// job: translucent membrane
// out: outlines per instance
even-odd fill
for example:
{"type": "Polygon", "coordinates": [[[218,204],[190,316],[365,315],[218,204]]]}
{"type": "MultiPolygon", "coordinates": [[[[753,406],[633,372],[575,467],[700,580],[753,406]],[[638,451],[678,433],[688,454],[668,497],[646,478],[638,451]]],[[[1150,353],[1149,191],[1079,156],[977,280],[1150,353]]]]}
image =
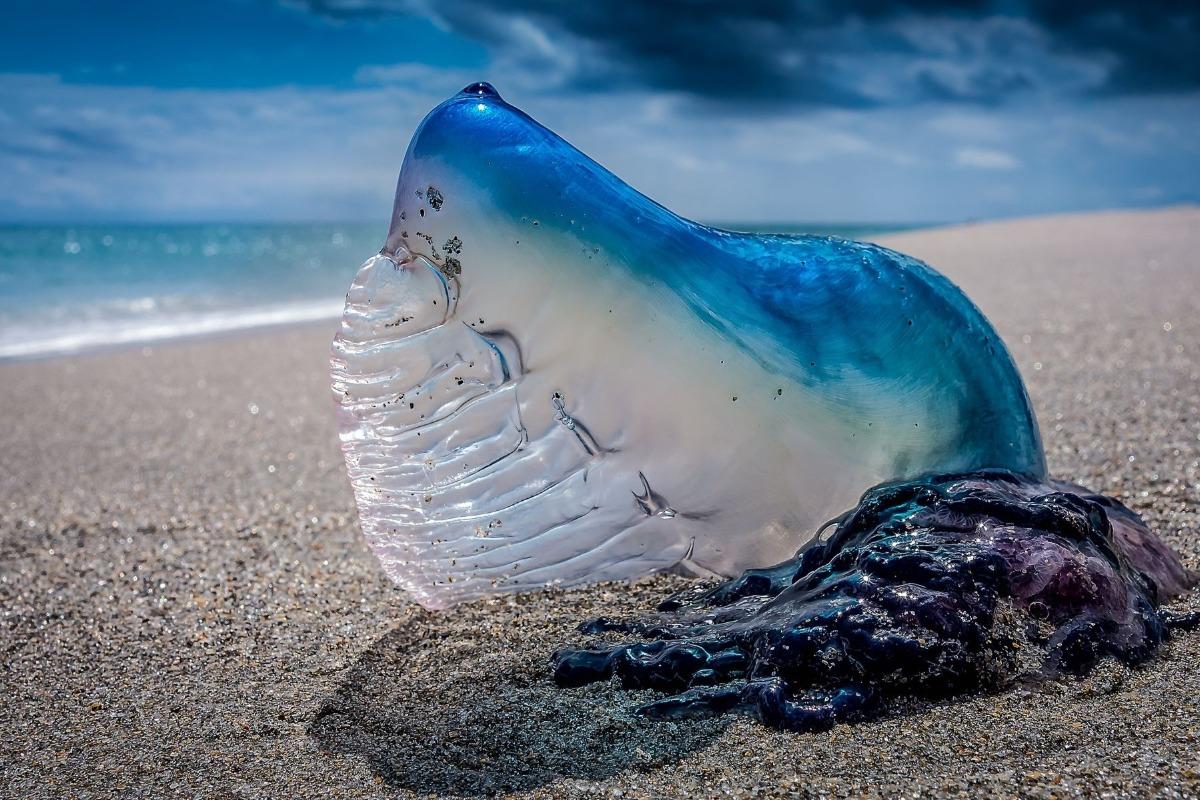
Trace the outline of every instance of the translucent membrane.
{"type": "Polygon", "coordinates": [[[632,533],[641,522],[671,514],[648,488],[640,499],[609,473],[623,468],[624,458],[603,451],[585,427],[569,416],[564,395],[549,393],[545,405],[554,411],[554,423],[531,434],[522,417],[519,395],[525,373],[519,345],[505,332],[479,332],[458,314],[459,283],[430,260],[401,251],[390,256],[378,255],[364,264],[348,294],[345,314],[334,344],[332,367],[344,451],[366,536],[388,574],[428,607],[439,607],[485,593],[556,583],[614,578],[675,564],[685,553],[679,548],[653,549],[654,539],[632,533]]]}

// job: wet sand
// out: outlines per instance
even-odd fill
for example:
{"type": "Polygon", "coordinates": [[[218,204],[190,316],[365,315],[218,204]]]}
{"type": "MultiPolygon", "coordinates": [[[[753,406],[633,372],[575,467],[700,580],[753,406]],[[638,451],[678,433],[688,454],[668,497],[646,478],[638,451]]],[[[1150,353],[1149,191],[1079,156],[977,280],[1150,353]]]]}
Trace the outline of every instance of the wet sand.
{"type": "MultiPolygon", "coordinates": [[[[628,714],[649,695],[603,685],[562,692],[551,684],[546,659],[584,617],[647,608],[682,578],[488,600],[436,615],[414,607],[383,577],[359,536],[337,446],[325,364],[332,323],[62,359],[0,365],[0,643],[0,795],[15,797],[376,797],[507,792],[547,797],[765,795],[1200,796],[1200,634],[1182,634],[1145,668],[1104,666],[1090,677],[942,703],[911,703],[889,719],[816,734],[780,734],[743,718],[655,725],[628,714]]],[[[1054,474],[1115,496],[1143,514],[1193,569],[1200,563],[1200,208],[999,222],[893,235],[882,243],[925,259],[957,281],[998,326],[1029,384],[1054,474]]]]}

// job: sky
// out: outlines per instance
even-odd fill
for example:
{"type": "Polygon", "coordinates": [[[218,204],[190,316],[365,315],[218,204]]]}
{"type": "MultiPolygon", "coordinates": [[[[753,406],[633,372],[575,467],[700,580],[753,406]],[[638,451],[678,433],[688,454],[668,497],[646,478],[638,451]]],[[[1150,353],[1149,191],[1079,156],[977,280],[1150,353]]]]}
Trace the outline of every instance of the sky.
{"type": "Polygon", "coordinates": [[[8,0],[0,40],[0,222],[387,221],[396,177],[409,137],[428,110],[467,84],[481,80],[648,195],[688,217],[710,222],[921,223],[1200,202],[1200,3],[1172,1],[979,0],[951,3],[934,0],[662,0],[644,3],[448,0],[8,0]]]}

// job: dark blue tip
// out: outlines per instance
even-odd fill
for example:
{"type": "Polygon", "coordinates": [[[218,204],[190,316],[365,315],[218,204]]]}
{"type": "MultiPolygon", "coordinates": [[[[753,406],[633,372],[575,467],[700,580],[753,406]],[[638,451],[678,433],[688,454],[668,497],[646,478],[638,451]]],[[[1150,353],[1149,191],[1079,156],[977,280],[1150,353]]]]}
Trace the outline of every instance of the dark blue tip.
{"type": "Polygon", "coordinates": [[[460,95],[468,95],[482,97],[489,97],[497,99],[501,99],[499,93],[490,83],[484,82],[477,82],[467,86],[461,90],[460,95]]]}

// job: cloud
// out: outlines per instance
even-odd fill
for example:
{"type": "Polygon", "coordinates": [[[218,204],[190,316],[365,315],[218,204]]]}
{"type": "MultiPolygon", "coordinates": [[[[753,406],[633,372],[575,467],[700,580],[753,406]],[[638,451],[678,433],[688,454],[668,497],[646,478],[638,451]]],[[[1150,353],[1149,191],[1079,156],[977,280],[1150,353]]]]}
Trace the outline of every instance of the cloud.
{"type": "MultiPolygon", "coordinates": [[[[1200,200],[1193,177],[1200,171],[1200,141],[1190,134],[1200,126],[1200,95],[1110,98],[1101,103],[1046,103],[1014,108],[950,103],[863,109],[794,107],[773,115],[689,114],[695,101],[676,94],[635,88],[605,93],[550,92],[501,81],[503,95],[642,191],[690,218],[728,222],[869,221],[938,221],[1079,209],[1200,200]]],[[[410,137],[425,113],[463,84],[480,77],[409,66],[384,73],[366,74],[355,88],[286,87],[234,90],[205,90],[70,84],[51,76],[0,74],[0,219],[81,223],[90,220],[388,220],[395,179],[410,137]]]]}
{"type": "Polygon", "coordinates": [[[947,102],[988,105],[1027,96],[1121,94],[1190,90],[1200,87],[1200,7],[1191,0],[1145,0],[1136,4],[1113,0],[1079,3],[1068,0],[909,0],[893,4],[875,0],[777,0],[734,4],[721,0],[664,0],[652,3],[570,3],[535,0],[289,0],[293,4],[329,19],[369,18],[392,14],[425,15],[444,28],[488,46],[500,71],[534,77],[541,87],[579,92],[609,92],[639,89],[676,93],[717,108],[733,106],[777,113],[796,107],[861,108],[947,102]]]}
{"type": "Polygon", "coordinates": [[[429,106],[430,99],[396,87],[350,92],[288,87],[260,90],[174,90],[140,87],[73,85],[51,76],[0,74],[0,104],[8,113],[0,122],[0,195],[0,218],[43,219],[65,215],[80,219],[189,219],[240,218],[271,219],[373,216],[386,207],[408,136],[429,106]]]}
{"type": "Polygon", "coordinates": [[[472,71],[440,67],[414,62],[402,62],[389,64],[364,64],[355,71],[354,80],[357,84],[368,86],[398,86],[410,88],[418,88],[427,93],[438,95],[450,95],[477,79],[477,73],[472,71]]]}
{"type": "Polygon", "coordinates": [[[957,150],[954,157],[955,163],[961,166],[979,169],[1004,171],[1016,169],[1021,166],[1020,161],[1011,154],[998,150],[975,147],[965,147],[957,150]]]}
{"type": "Polygon", "coordinates": [[[1200,86],[1200,6],[1192,0],[1091,0],[1085,4],[1069,0],[1034,0],[1030,5],[1033,18],[1056,36],[1064,49],[1091,54],[1107,60],[1110,70],[1103,90],[1116,93],[1140,93],[1162,91],[1190,91],[1200,86]]]}

